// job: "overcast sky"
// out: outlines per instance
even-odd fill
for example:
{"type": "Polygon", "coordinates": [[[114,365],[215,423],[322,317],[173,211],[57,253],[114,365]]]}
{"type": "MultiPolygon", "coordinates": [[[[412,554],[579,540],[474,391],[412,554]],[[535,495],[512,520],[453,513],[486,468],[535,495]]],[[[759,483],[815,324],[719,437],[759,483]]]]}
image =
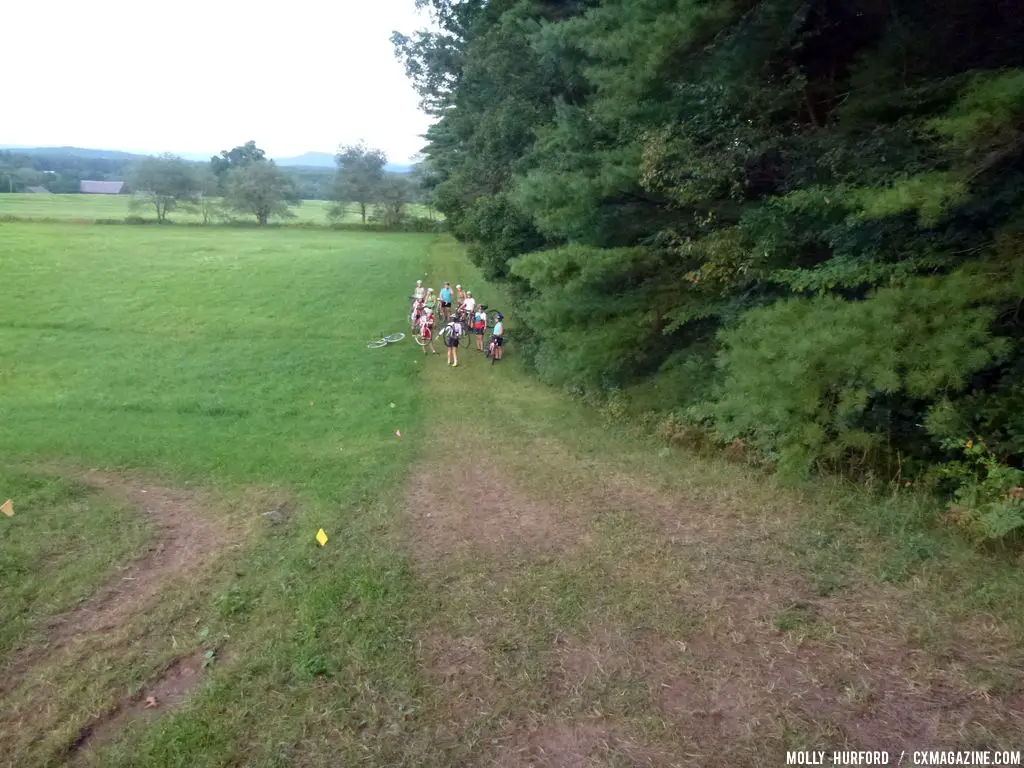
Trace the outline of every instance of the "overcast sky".
{"type": "Polygon", "coordinates": [[[4,4],[2,49],[12,77],[5,78],[0,144],[65,145],[146,152],[215,153],[253,139],[274,158],[310,151],[333,152],[339,144],[364,139],[372,147],[382,148],[392,162],[405,162],[422,147],[421,135],[431,121],[417,109],[418,101],[388,40],[393,29],[408,33],[428,23],[414,8],[414,0],[377,0],[354,2],[299,0],[175,0],[169,3],[144,3],[125,0],[9,0],[4,4]]]}

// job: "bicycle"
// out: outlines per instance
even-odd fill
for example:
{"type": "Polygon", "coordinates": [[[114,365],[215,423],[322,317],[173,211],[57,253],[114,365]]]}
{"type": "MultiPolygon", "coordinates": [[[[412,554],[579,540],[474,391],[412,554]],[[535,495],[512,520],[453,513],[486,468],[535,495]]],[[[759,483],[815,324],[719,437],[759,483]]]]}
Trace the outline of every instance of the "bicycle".
{"type": "Polygon", "coordinates": [[[368,342],[366,347],[371,349],[380,348],[402,341],[405,337],[405,333],[390,334],[392,335],[382,336],[380,339],[368,342]]]}
{"type": "Polygon", "coordinates": [[[490,359],[492,365],[495,363],[496,359],[495,353],[498,346],[495,341],[493,333],[487,347],[485,354],[486,357],[490,359]]]}

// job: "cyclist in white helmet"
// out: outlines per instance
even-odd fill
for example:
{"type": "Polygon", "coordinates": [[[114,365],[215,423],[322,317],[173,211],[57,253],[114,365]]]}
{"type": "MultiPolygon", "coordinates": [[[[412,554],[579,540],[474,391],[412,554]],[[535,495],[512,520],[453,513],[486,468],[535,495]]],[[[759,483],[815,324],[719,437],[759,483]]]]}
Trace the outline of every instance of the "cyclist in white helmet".
{"type": "Polygon", "coordinates": [[[433,330],[435,325],[434,314],[432,309],[428,307],[424,309],[423,315],[420,319],[419,324],[419,331],[422,338],[426,343],[422,347],[426,356],[428,346],[435,355],[439,354],[434,347],[433,336],[433,330]]]}

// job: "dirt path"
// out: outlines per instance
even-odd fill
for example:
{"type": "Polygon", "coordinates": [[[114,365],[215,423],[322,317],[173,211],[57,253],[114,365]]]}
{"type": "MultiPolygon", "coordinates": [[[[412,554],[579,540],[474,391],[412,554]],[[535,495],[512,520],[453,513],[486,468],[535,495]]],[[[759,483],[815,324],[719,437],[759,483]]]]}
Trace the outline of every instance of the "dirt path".
{"type": "Polygon", "coordinates": [[[161,715],[181,702],[200,680],[203,656],[185,644],[177,653],[175,637],[149,636],[147,616],[163,604],[180,598],[173,594],[189,580],[200,579],[231,542],[217,526],[217,517],[210,514],[211,502],[202,493],[92,470],[78,477],[98,492],[129,504],[146,517],[153,530],[151,546],[131,561],[114,567],[114,576],[87,601],[55,617],[8,660],[0,689],[5,703],[4,732],[23,741],[36,732],[60,752],[62,737],[68,754],[80,763],[94,742],[104,740],[130,720],[161,715]],[[125,670],[139,664],[160,666],[136,691],[107,690],[110,664],[125,670]],[[79,702],[51,698],[49,691],[80,688],[78,696],[108,702],[87,714],[79,702]],[[62,683],[89,669],[94,671],[78,684],[62,683]]]}
{"type": "Polygon", "coordinates": [[[154,528],[153,546],[138,558],[118,569],[119,573],[104,588],[83,604],[51,620],[44,629],[46,644],[33,646],[14,658],[0,692],[13,686],[23,673],[39,662],[42,656],[63,652],[74,653],[76,645],[95,642],[96,638],[110,635],[151,606],[172,578],[202,569],[218,552],[220,538],[210,519],[203,514],[203,502],[196,494],[151,484],[140,484],[109,474],[92,471],[81,476],[83,481],[100,491],[133,505],[146,515],[154,528]]]}
{"type": "MultiPolygon", "coordinates": [[[[436,697],[453,729],[449,748],[458,750],[458,741],[491,732],[499,745],[489,754],[468,754],[466,764],[517,766],[655,765],[760,765],[777,762],[784,749],[888,749],[928,745],[1009,746],[1024,729],[1024,700],[1019,689],[987,692],[978,675],[996,663],[1021,668],[1021,654],[1010,627],[975,616],[943,626],[914,586],[852,583],[842,593],[823,597],[787,557],[791,521],[779,510],[750,510],[679,491],[638,496],[624,491],[636,479],[605,466],[588,494],[573,502],[549,498],[525,481],[502,475],[485,464],[473,470],[449,474],[441,493],[464,502],[435,512],[410,510],[411,536],[425,578],[434,580],[447,596],[441,616],[423,640],[423,658],[442,694],[436,697]],[[915,635],[928,626],[941,634],[928,640],[915,635]]],[[[567,474],[589,472],[563,456],[535,453],[533,461],[562,464],[567,474]]]]}
{"type": "MultiPolygon", "coordinates": [[[[768,489],[754,476],[703,477],[706,462],[653,467],[650,447],[582,450],[575,434],[539,436],[529,401],[537,389],[511,372],[499,388],[490,372],[469,359],[465,378],[476,402],[458,422],[474,424],[473,434],[503,435],[502,440],[478,441],[456,426],[443,426],[434,439],[448,446],[460,441],[473,461],[424,461],[409,486],[406,538],[420,574],[439,595],[434,618],[419,638],[420,660],[436,687],[430,703],[442,724],[435,740],[436,764],[487,766],[754,766],[783,764],[786,749],[1020,748],[1019,734],[1024,732],[1024,664],[1018,627],[983,611],[945,602],[943,569],[896,584],[880,581],[869,537],[850,540],[865,551],[823,548],[816,559],[797,554],[813,512],[793,494],[768,489]],[[438,503],[422,503],[423,487],[430,487],[438,503]]],[[[440,374],[431,382],[442,398],[446,380],[440,374]]]]}

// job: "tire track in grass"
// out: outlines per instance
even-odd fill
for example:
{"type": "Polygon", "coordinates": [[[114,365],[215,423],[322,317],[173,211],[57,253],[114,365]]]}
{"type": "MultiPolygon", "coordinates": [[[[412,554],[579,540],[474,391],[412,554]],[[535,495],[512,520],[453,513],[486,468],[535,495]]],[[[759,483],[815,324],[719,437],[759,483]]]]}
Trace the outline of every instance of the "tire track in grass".
{"type": "MultiPolygon", "coordinates": [[[[10,708],[4,718],[9,733],[29,733],[46,723],[64,733],[77,728],[77,736],[65,745],[69,754],[80,757],[87,753],[97,736],[108,739],[129,719],[136,719],[143,709],[149,721],[181,703],[201,679],[194,657],[178,651],[135,695],[114,690],[104,691],[114,703],[86,716],[73,702],[53,701],[48,694],[65,674],[74,675],[85,666],[124,664],[124,656],[163,657],[166,637],[146,637],[136,626],[186,580],[197,583],[226,551],[246,538],[246,524],[236,521],[233,537],[226,537],[218,526],[218,516],[210,512],[218,505],[207,495],[192,489],[174,488],[138,478],[93,470],[73,474],[93,491],[133,507],[155,531],[149,547],[115,571],[106,584],[83,603],[47,620],[30,640],[7,661],[0,691],[10,708]],[[148,708],[144,704],[149,696],[154,700],[148,708]]],[[[46,736],[48,742],[56,739],[56,732],[46,736]]]]}

